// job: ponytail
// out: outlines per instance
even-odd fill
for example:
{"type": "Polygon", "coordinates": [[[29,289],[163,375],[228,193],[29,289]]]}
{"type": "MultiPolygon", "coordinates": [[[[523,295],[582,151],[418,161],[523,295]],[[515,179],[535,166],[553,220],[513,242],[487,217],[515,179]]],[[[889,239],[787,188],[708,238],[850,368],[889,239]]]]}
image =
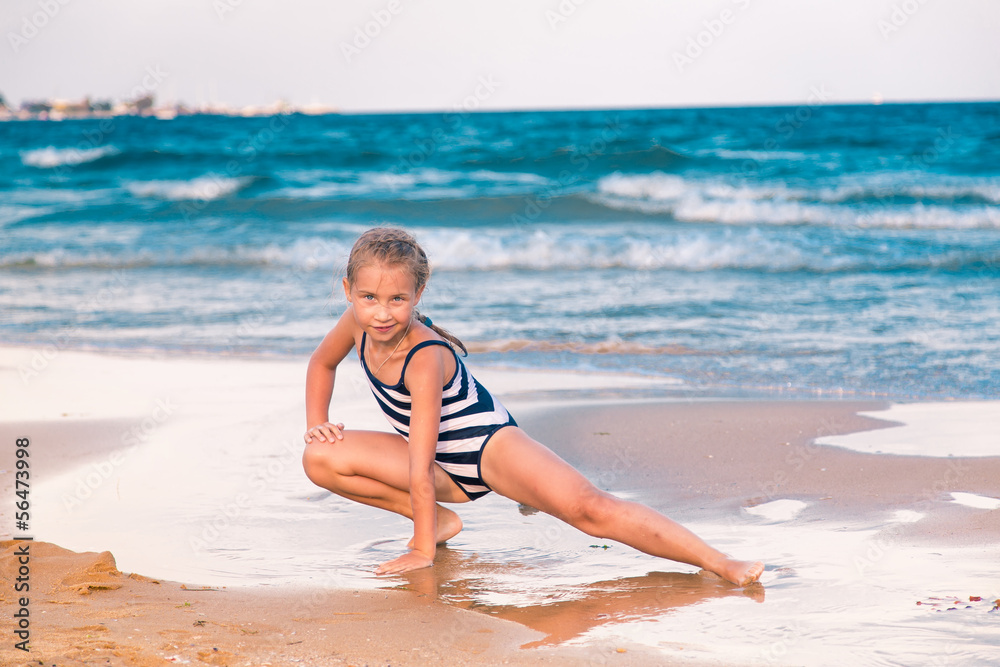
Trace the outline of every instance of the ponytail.
{"type": "Polygon", "coordinates": [[[415,310],[414,315],[419,322],[430,328],[436,333],[449,342],[452,346],[460,348],[464,356],[468,356],[468,350],[461,340],[446,330],[438,326],[433,324],[431,319],[415,310]]]}

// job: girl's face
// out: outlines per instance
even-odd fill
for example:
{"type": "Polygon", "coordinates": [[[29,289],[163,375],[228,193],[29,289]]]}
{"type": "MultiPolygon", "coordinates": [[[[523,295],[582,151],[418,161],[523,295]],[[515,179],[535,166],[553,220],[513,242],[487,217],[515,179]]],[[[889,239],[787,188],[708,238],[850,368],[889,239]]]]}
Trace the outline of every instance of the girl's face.
{"type": "Polygon", "coordinates": [[[354,284],[349,284],[346,277],[343,282],[347,301],[352,304],[356,321],[372,339],[384,343],[392,342],[402,335],[411,320],[413,311],[420,299],[422,289],[416,290],[414,277],[404,267],[368,265],[358,269],[354,284]]]}

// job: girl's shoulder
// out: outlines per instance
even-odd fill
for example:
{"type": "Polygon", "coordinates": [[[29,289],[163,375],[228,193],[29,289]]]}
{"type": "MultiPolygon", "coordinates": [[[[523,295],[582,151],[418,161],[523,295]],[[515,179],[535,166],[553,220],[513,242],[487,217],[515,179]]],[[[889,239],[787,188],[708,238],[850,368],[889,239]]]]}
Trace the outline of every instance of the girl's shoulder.
{"type": "Polygon", "coordinates": [[[448,385],[454,377],[458,369],[457,356],[449,343],[443,340],[432,331],[428,331],[426,335],[422,335],[410,348],[406,355],[401,371],[401,378],[406,387],[416,386],[427,382],[444,387],[448,385]]]}

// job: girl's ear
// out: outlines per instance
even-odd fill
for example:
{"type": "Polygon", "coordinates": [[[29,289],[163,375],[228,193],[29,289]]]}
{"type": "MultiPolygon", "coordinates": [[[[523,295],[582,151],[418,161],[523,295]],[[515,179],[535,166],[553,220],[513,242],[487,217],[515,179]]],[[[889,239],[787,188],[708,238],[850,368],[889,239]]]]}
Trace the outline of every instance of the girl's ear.
{"type": "Polygon", "coordinates": [[[351,303],[350,286],[347,278],[345,276],[343,279],[343,286],[345,294],[346,299],[349,305],[351,303]]]}
{"type": "Polygon", "coordinates": [[[424,285],[418,290],[417,291],[415,296],[414,305],[418,304],[422,295],[423,292],[426,285],[424,285]]]}

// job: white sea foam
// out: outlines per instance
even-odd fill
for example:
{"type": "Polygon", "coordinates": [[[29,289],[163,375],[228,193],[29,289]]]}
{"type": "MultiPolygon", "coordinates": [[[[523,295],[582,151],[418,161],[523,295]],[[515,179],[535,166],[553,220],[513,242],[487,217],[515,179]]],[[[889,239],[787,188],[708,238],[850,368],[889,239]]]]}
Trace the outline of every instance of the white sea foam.
{"type": "Polygon", "coordinates": [[[952,492],[951,495],[954,502],[967,506],[975,508],[992,510],[1000,508],[1000,499],[963,492],[952,492]]]}
{"type": "Polygon", "coordinates": [[[885,203],[897,198],[904,198],[920,200],[930,200],[940,203],[950,200],[968,199],[983,200],[987,203],[1000,203],[1000,179],[993,177],[964,177],[941,175],[934,175],[930,181],[928,174],[920,172],[895,172],[875,173],[869,172],[858,176],[841,176],[835,184],[822,187],[815,193],[816,198],[827,203],[842,203],[852,200],[870,199],[885,203]]]}
{"type": "Polygon", "coordinates": [[[824,156],[818,153],[808,153],[799,151],[777,150],[737,150],[721,148],[708,148],[694,151],[690,154],[695,157],[706,156],[717,156],[725,159],[740,160],[750,160],[760,162],[773,161],[777,160],[782,161],[821,160],[824,156]]]}
{"type": "Polygon", "coordinates": [[[747,513],[764,518],[769,521],[775,522],[790,521],[804,509],[808,504],[803,501],[791,499],[780,499],[750,507],[744,508],[747,513]]]}
{"type": "Polygon", "coordinates": [[[900,426],[843,435],[829,436],[817,439],[817,444],[838,446],[861,452],[938,457],[961,457],[1000,456],[1000,400],[971,402],[894,404],[887,410],[860,414],[892,422],[902,422],[900,426]]]}
{"type": "MultiPolygon", "coordinates": [[[[284,266],[307,270],[320,269],[343,265],[350,249],[349,244],[316,237],[299,238],[288,245],[270,244],[262,246],[247,245],[227,247],[215,247],[201,246],[179,251],[162,249],[140,248],[127,251],[113,250],[71,250],[64,248],[55,248],[48,250],[0,255],[0,267],[31,265],[54,268],[130,268],[146,266],[225,265],[247,265],[284,266]]],[[[123,228],[115,231],[115,241],[127,241],[139,235],[138,228],[123,228]]]]}
{"type": "Polygon", "coordinates": [[[512,183],[543,184],[548,183],[549,179],[534,173],[510,172],[499,172],[488,170],[475,170],[467,174],[468,178],[480,181],[491,181],[501,183],[512,183]]]}
{"type": "Polygon", "coordinates": [[[798,224],[905,229],[1000,229],[1000,210],[988,203],[953,205],[947,201],[971,197],[993,203],[1000,200],[1000,183],[989,180],[919,183],[880,182],[878,178],[860,183],[846,182],[814,189],[792,187],[779,183],[734,184],[718,179],[696,179],[658,172],[647,174],[611,174],[600,179],[595,193],[591,196],[596,203],[615,209],[653,214],[668,214],[683,222],[713,222],[736,225],[747,224],[792,225],[798,224]],[[897,201],[896,197],[931,201],[897,201]],[[850,199],[860,200],[853,206],[843,205],[850,199]]]}
{"type": "MultiPolygon", "coordinates": [[[[831,255],[821,249],[813,251],[792,239],[775,237],[754,228],[648,234],[638,230],[615,233],[605,229],[539,229],[520,234],[496,233],[486,230],[423,229],[420,238],[436,270],[471,271],[526,269],[541,271],[595,269],[669,270],[698,272],[722,269],[756,270],[782,272],[802,270],[837,271],[874,267],[912,266],[899,258],[831,255]]],[[[173,249],[76,249],[42,250],[1,256],[0,265],[35,264],[56,267],[210,264],[256,264],[300,267],[317,260],[317,249],[321,249],[327,266],[338,266],[344,262],[351,243],[334,235],[326,236],[318,232],[285,243],[271,242],[264,245],[203,245],[173,249]]],[[[966,261],[961,255],[914,259],[927,265],[966,261]]],[[[174,186],[160,183],[149,187],[162,195],[167,190],[180,197],[178,190],[198,188],[189,184],[174,186]]],[[[48,241],[57,242],[61,231],[48,241]]],[[[127,226],[114,227],[116,234],[127,226]]]]}
{"type": "Polygon", "coordinates": [[[597,193],[639,200],[664,201],[677,201],[691,193],[692,183],[679,176],[657,172],[649,174],[627,175],[617,173],[604,177],[598,182],[597,193]]]}
{"type": "Polygon", "coordinates": [[[55,204],[66,205],[77,209],[84,205],[98,204],[110,202],[120,193],[119,189],[114,187],[88,188],[84,189],[70,188],[33,187],[19,187],[13,191],[5,192],[4,197],[7,203],[43,207],[55,204]]]}
{"type": "Polygon", "coordinates": [[[683,234],[669,238],[644,238],[638,235],[570,234],[540,231],[510,240],[496,235],[449,231],[445,233],[424,233],[422,240],[436,268],[455,270],[526,268],[539,270],[593,268],[671,269],[699,271],[722,268],[749,268],[771,270],[791,270],[809,265],[810,259],[792,245],[768,239],[754,231],[738,238],[697,233],[683,234]]]}
{"type": "Polygon", "coordinates": [[[114,146],[109,144],[104,146],[85,148],[70,147],[58,148],[53,146],[25,151],[20,154],[24,165],[41,168],[50,168],[62,166],[77,165],[97,160],[107,155],[112,155],[121,152],[114,146]]]}
{"type": "Polygon", "coordinates": [[[481,191],[518,192],[529,193],[533,191],[533,186],[545,185],[550,180],[537,174],[518,172],[505,173],[487,170],[477,170],[468,172],[430,168],[365,172],[331,169],[290,170],[281,174],[290,184],[269,194],[273,196],[306,199],[328,199],[332,198],[383,195],[389,194],[411,199],[465,198],[481,191]]]}
{"type": "Polygon", "coordinates": [[[55,207],[49,206],[45,207],[29,206],[15,204],[13,205],[0,205],[0,227],[26,219],[47,214],[56,210],[55,207]]]}
{"type": "Polygon", "coordinates": [[[895,523],[915,523],[924,518],[925,514],[911,510],[907,510],[898,510],[893,513],[892,521],[895,523]]]}
{"type": "Polygon", "coordinates": [[[224,177],[213,173],[187,180],[171,180],[133,181],[125,184],[126,189],[133,195],[139,197],[172,200],[195,200],[208,201],[220,199],[228,196],[249,185],[254,180],[250,176],[238,177],[224,177]]]}

